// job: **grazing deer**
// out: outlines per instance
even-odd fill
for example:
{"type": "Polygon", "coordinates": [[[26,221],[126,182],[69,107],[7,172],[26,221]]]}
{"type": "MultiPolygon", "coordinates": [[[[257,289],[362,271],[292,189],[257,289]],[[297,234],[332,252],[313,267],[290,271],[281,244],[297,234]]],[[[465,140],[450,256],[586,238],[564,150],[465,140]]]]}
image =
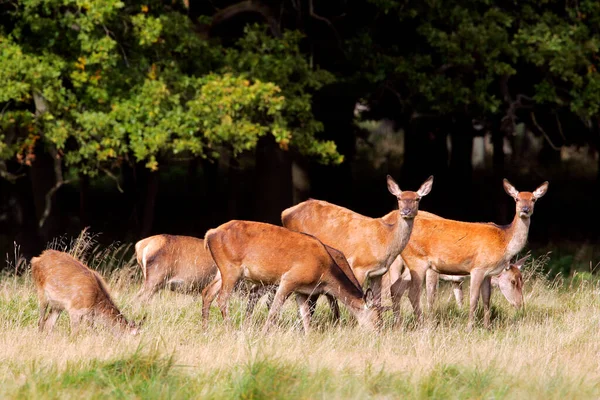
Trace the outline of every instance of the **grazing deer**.
{"type": "Polygon", "coordinates": [[[360,285],[364,285],[365,279],[370,278],[374,297],[374,305],[381,307],[381,278],[388,270],[392,263],[408,243],[413,227],[413,221],[418,212],[419,200],[430,192],[433,182],[433,176],[429,177],[416,192],[410,191],[402,191],[392,177],[387,175],[388,190],[398,199],[398,209],[387,215],[388,219],[366,217],[350,210],[324,201],[310,199],[283,211],[282,222],[286,228],[313,235],[324,243],[341,251],[347,259],[360,285]]]}
{"type": "MultiPolygon", "coordinates": [[[[215,277],[218,270],[212,257],[205,247],[203,239],[186,236],[160,234],[143,239],[137,242],[135,246],[137,261],[142,270],[144,278],[144,283],[138,294],[141,301],[147,301],[159,290],[166,287],[172,290],[179,288],[185,291],[201,292],[215,277]]],[[[246,312],[247,317],[251,315],[256,303],[267,292],[271,297],[275,290],[269,287],[261,285],[253,285],[249,290],[249,299],[246,312]]]]}
{"type": "Polygon", "coordinates": [[[162,234],[149,237],[137,242],[135,246],[137,261],[142,270],[144,281],[143,286],[138,294],[139,298],[146,301],[159,290],[165,287],[172,289],[177,287],[187,291],[195,290],[200,291],[214,278],[217,268],[209,252],[205,250],[204,240],[192,237],[162,234]]]}
{"type": "Polygon", "coordinates": [[[272,303],[264,329],[267,330],[274,324],[287,297],[295,291],[305,332],[310,329],[310,310],[307,302],[308,296],[317,293],[331,294],[344,303],[355,316],[360,325],[373,329],[381,324],[379,310],[370,305],[371,290],[365,295],[353,276],[350,267],[341,253],[334,249],[329,249],[315,237],[265,223],[234,220],[208,231],[205,236],[205,243],[217,265],[219,273],[215,279],[203,292],[203,308],[202,312],[203,324],[207,324],[210,305],[218,293],[218,304],[224,319],[228,318],[228,300],[236,283],[242,279],[265,285],[279,285],[272,303]]]}
{"type": "MultiPolygon", "coordinates": [[[[522,267],[529,256],[528,255],[512,263],[507,264],[505,268],[501,271],[499,275],[491,277],[491,283],[492,287],[498,287],[508,302],[517,309],[523,306],[523,288],[522,267]]],[[[431,310],[435,301],[438,279],[451,282],[453,289],[453,293],[458,306],[462,308],[463,302],[463,291],[462,286],[467,277],[465,276],[439,274],[429,268],[426,275],[426,283],[428,308],[431,310]]],[[[483,307],[488,308],[489,304],[483,307]]]]}
{"type": "MultiPolygon", "coordinates": [[[[468,327],[472,328],[474,315],[481,290],[484,303],[484,326],[489,329],[490,319],[489,303],[490,289],[490,278],[501,273],[511,258],[517,254],[526,244],[530,222],[535,202],[547,192],[549,182],[545,182],[533,192],[519,192],[505,179],[503,183],[505,191],[517,202],[515,216],[511,224],[502,227],[492,223],[473,223],[450,220],[425,212],[420,212],[415,221],[411,239],[401,256],[411,275],[409,298],[417,317],[421,319],[420,296],[422,283],[428,270],[450,275],[471,275],[470,293],[470,310],[468,327]]],[[[390,289],[395,312],[399,311],[399,300],[407,285],[404,280],[397,280],[390,289]]],[[[384,219],[394,217],[390,213],[384,219]]]]}
{"type": "Polygon", "coordinates": [[[33,257],[31,261],[33,278],[37,291],[40,315],[38,323],[40,333],[46,328],[51,332],[60,314],[64,309],[68,312],[70,320],[71,334],[76,334],[82,320],[86,319],[90,322],[99,319],[111,327],[136,335],[140,326],[126,320],[111,298],[107,287],[100,275],[83,264],[67,253],[54,250],[46,250],[38,257],[33,257]],[[50,308],[47,316],[45,312],[50,308]]]}

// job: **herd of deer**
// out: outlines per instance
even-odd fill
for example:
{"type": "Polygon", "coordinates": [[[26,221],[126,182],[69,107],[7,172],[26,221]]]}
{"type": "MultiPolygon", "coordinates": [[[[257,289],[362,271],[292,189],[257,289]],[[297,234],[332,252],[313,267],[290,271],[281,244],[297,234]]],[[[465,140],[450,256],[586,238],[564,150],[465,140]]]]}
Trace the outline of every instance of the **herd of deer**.
{"type": "MultiPolygon", "coordinates": [[[[202,291],[202,322],[207,325],[210,307],[215,297],[224,319],[228,319],[228,300],[240,281],[245,280],[252,282],[246,313],[248,318],[260,297],[267,292],[272,296],[265,331],[275,323],[287,298],[295,292],[304,329],[308,332],[317,297],[322,294],[327,296],[335,318],[339,318],[338,300],[343,303],[363,327],[375,329],[381,326],[382,292],[389,289],[395,321],[399,321],[401,296],[406,290],[416,316],[421,319],[420,297],[423,283],[426,279],[428,306],[432,307],[439,277],[452,281],[457,301],[462,305],[462,281],[470,275],[470,306],[468,328],[472,328],[480,293],[484,304],[484,326],[489,329],[491,284],[495,283],[511,304],[518,308],[523,304],[521,268],[525,258],[511,264],[511,259],[525,246],[535,202],[547,192],[548,181],[532,192],[519,192],[505,179],[504,190],[516,201],[515,217],[509,225],[501,226],[491,223],[474,223],[449,220],[418,209],[421,198],[430,192],[433,182],[432,176],[416,191],[402,191],[394,180],[387,176],[388,189],[398,200],[398,209],[380,218],[370,218],[331,203],[310,199],[282,212],[283,227],[259,222],[233,220],[206,232],[204,240],[186,236],[156,235],[137,242],[135,246],[137,261],[143,272],[144,282],[138,296],[146,301],[161,288],[178,286],[202,291]],[[368,279],[370,288],[362,291],[368,279]]],[[[76,332],[82,320],[102,319],[110,326],[136,334],[140,325],[127,321],[110,297],[106,284],[98,274],[65,252],[47,250],[32,259],[32,273],[39,300],[39,330],[52,329],[63,309],[69,313],[72,333],[76,332]]]]}

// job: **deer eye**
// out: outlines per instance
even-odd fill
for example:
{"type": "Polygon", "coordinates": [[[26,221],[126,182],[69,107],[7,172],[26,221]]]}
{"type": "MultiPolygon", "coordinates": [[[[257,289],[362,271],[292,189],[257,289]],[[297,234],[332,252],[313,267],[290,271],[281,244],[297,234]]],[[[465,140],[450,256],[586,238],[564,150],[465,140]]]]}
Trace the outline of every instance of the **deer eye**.
{"type": "Polygon", "coordinates": [[[515,282],[517,281],[513,280],[511,281],[512,285],[515,285],[517,283],[515,282]]]}

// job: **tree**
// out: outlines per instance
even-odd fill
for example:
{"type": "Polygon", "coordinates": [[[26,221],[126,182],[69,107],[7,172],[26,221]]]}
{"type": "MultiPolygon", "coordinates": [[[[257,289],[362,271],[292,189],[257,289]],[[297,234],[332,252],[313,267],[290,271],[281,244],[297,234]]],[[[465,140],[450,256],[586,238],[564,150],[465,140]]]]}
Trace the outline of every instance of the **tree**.
{"type": "Polygon", "coordinates": [[[226,49],[217,41],[195,34],[193,24],[184,14],[161,2],[94,2],[65,0],[27,1],[16,3],[16,9],[3,10],[7,22],[0,34],[0,105],[3,111],[0,117],[0,158],[2,175],[13,180],[34,163],[42,151],[52,156],[55,183],[48,193],[45,210],[39,214],[41,226],[49,214],[52,195],[65,183],[69,183],[82,174],[94,177],[100,173],[117,178],[123,164],[141,164],[151,171],[158,170],[162,161],[179,157],[215,158],[225,151],[236,155],[255,148],[260,138],[270,134],[282,149],[295,148],[302,154],[315,157],[322,162],[342,162],[334,143],[319,140],[315,137],[321,126],[311,117],[309,90],[332,78],[326,72],[308,68],[298,49],[300,35],[289,31],[279,38],[269,38],[262,28],[248,28],[238,47],[226,49]],[[289,75],[302,73],[303,83],[292,84],[289,75]]]}

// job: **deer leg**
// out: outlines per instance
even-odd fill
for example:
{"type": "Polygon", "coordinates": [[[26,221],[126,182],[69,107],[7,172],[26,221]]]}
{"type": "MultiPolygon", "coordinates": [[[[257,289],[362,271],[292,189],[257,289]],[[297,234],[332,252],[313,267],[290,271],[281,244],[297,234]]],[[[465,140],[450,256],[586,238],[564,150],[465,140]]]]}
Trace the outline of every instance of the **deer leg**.
{"type": "Polygon", "coordinates": [[[271,285],[269,286],[264,286],[260,291],[260,295],[261,297],[266,294],[267,297],[266,302],[267,309],[270,309],[273,302],[274,296],[277,289],[277,286],[271,285]]]}
{"type": "Polygon", "coordinates": [[[487,276],[483,281],[480,290],[481,295],[483,303],[484,311],[484,326],[486,329],[490,329],[490,308],[491,286],[491,277],[487,276]]]}
{"type": "Polygon", "coordinates": [[[70,325],[70,331],[71,329],[70,335],[73,336],[77,336],[81,323],[83,316],[81,313],[77,312],[71,312],[69,313],[70,325]]]}
{"type": "Polygon", "coordinates": [[[394,325],[398,326],[402,323],[401,312],[401,298],[404,293],[410,286],[411,282],[410,277],[410,273],[406,267],[405,273],[401,274],[399,278],[390,286],[390,293],[392,304],[393,313],[394,319],[394,325]]]}
{"type": "Polygon", "coordinates": [[[224,321],[228,322],[228,305],[229,299],[240,277],[239,274],[231,275],[233,274],[227,274],[226,276],[222,276],[221,290],[219,292],[217,299],[217,303],[222,315],[224,321]]]}
{"type": "Polygon", "coordinates": [[[437,290],[439,281],[439,274],[435,271],[429,268],[426,272],[426,294],[428,307],[428,311],[431,312],[433,311],[433,307],[435,300],[437,290]]]}
{"type": "Polygon", "coordinates": [[[302,319],[303,326],[305,333],[308,333],[310,329],[311,315],[309,300],[311,296],[299,293],[296,293],[296,299],[299,309],[300,315],[302,319]]]}
{"type": "Polygon", "coordinates": [[[148,278],[144,283],[142,288],[140,290],[137,295],[138,300],[144,303],[150,300],[151,297],[160,289],[165,286],[165,281],[153,282],[148,278]]]}
{"type": "Polygon", "coordinates": [[[208,284],[202,292],[202,324],[205,329],[208,323],[210,307],[218,293],[221,288],[222,282],[219,274],[217,274],[212,282],[208,284]]]}
{"type": "Polygon", "coordinates": [[[473,328],[474,316],[478,303],[480,291],[481,286],[485,278],[484,271],[480,270],[471,270],[470,296],[470,304],[469,319],[467,329],[470,330],[473,328]]]}
{"type": "Polygon", "coordinates": [[[60,315],[62,311],[63,310],[59,310],[51,308],[44,325],[44,330],[47,329],[50,334],[53,330],[57,320],[60,315]]]}
{"type": "Polygon", "coordinates": [[[420,303],[421,292],[424,278],[426,273],[426,269],[418,270],[414,270],[410,270],[411,279],[411,283],[409,288],[409,292],[408,296],[414,311],[415,316],[418,322],[422,322],[422,313],[420,303]]]}
{"type": "Polygon", "coordinates": [[[251,288],[249,292],[248,301],[245,314],[245,321],[249,321],[253,313],[255,307],[260,298],[264,294],[263,285],[254,284],[251,288]]]}
{"type": "Polygon", "coordinates": [[[459,308],[462,308],[463,304],[463,292],[462,287],[463,281],[459,282],[452,282],[453,291],[455,299],[459,308]]]}
{"type": "Polygon", "coordinates": [[[286,281],[281,281],[279,287],[277,290],[272,304],[268,315],[266,323],[263,329],[263,332],[266,333],[271,327],[275,322],[279,315],[282,307],[284,303],[289,296],[292,292],[292,285],[286,281]]]}
{"type": "Polygon", "coordinates": [[[46,300],[45,298],[40,297],[39,304],[39,313],[38,328],[41,333],[44,329],[44,325],[46,320],[46,312],[49,304],[46,300]]]}
{"type": "Polygon", "coordinates": [[[373,293],[373,304],[376,308],[380,308],[381,306],[382,283],[382,275],[379,275],[375,276],[370,276],[369,278],[371,282],[371,289],[373,293]]]}

